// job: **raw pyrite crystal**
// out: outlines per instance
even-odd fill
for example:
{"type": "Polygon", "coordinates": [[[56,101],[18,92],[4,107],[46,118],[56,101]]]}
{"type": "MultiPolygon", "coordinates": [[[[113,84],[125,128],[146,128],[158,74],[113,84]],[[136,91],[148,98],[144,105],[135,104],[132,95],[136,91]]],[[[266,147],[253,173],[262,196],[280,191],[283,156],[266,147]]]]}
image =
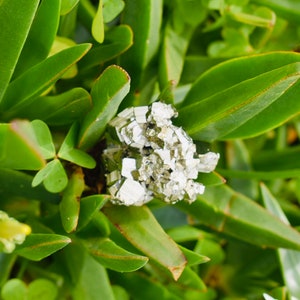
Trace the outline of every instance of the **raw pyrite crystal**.
{"type": "Polygon", "coordinates": [[[107,136],[107,148],[104,152],[103,156],[107,171],[107,182],[108,190],[112,197],[113,203],[125,205],[134,205],[138,206],[148,202],[154,198],[158,198],[170,203],[174,203],[180,200],[186,200],[191,203],[196,199],[198,195],[204,193],[205,187],[202,183],[196,182],[199,172],[206,173],[212,172],[215,168],[219,158],[219,154],[211,152],[198,155],[196,151],[196,147],[192,140],[183,129],[172,124],[171,118],[176,117],[177,113],[172,106],[160,102],[156,102],[149,106],[134,107],[128,108],[118,114],[109,124],[115,129],[115,137],[107,136]]]}

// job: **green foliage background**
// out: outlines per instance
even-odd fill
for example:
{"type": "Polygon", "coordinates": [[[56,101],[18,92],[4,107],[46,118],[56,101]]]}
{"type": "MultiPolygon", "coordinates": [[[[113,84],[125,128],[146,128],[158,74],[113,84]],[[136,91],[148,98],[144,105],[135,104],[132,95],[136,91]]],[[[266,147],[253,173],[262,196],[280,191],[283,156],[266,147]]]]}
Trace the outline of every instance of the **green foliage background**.
{"type": "Polygon", "coordinates": [[[0,286],[2,300],[29,299],[103,299],[107,300],[148,299],[171,300],[254,299],[300,299],[300,235],[296,228],[300,225],[300,149],[299,145],[300,123],[300,62],[299,45],[300,2],[288,0],[138,0],[30,0],[1,0],[0,8],[0,209],[32,228],[32,233],[11,253],[0,253],[0,286]],[[211,149],[222,156],[215,173],[198,177],[207,187],[205,193],[192,204],[182,203],[168,206],[157,199],[142,207],[112,206],[105,191],[104,171],[101,164],[101,153],[106,126],[119,110],[131,106],[146,105],[157,99],[174,105],[180,113],[175,125],[182,126],[193,138],[200,153],[211,149]]]}

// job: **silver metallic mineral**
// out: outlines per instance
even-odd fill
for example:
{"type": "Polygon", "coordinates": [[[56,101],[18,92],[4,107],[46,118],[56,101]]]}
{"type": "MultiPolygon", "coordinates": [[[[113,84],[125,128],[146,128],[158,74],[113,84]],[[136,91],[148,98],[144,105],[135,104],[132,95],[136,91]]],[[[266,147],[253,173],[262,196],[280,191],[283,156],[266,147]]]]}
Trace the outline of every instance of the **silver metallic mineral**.
{"type": "Polygon", "coordinates": [[[108,171],[107,178],[108,190],[112,196],[113,202],[117,204],[141,206],[156,197],[170,203],[174,203],[180,200],[186,200],[191,203],[196,200],[197,196],[204,193],[205,187],[202,183],[196,182],[199,172],[206,173],[212,172],[216,167],[219,157],[218,153],[210,152],[198,155],[196,151],[196,147],[192,140],[183,129],[172,124],[171,118],[177,116],[175,109],[170,105],[158,101],[149,106],[134,107],[128,108],[117,115],[109,124],[115,128],[118,141],[112,138],[108,141],[108,147],[102,154],[108,171]]]}

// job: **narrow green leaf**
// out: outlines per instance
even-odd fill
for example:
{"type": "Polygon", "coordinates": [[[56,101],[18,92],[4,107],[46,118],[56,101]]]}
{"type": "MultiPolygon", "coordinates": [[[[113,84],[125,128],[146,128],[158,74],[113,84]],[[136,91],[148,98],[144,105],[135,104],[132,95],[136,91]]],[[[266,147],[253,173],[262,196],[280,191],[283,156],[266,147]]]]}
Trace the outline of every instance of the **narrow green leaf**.
{"type": "Polygon", "coordinates": [[[169,22],[166,26],[165,30],[160,59],[159,68],[159,72],[160,86],[165,87],[170,80],[174,81],[177,85],[179,82],[183,68],[185,55],[187,48],[189,44],[191,35],[193,31],[193,27],[186,25],[184,29],[179,33],[175,30],[169,22]]]}
{"type": "Polygon", "coordinates": [[[177,245],[163,230],[150,211],[147,207],[134,207],[113,206],[109,207],[104,207],[103,211],[120,232],[125,236],[127,240],[131,242],[135,247],[139,249],[149,257],[153,259],[169,271],[175,280],[179,278],[184,269],[187,262],[183,254],[177,245]]]}
{"type": "Polygon", "coordinates": [[[106,32],[105,36],[105,40],[103,44],[99,45],[95,45],[87,54],[83,59],[79,61],[78,65],[80,70],[83,71],[95,66],[100,65],[116,57],[124,52],[133,45],[133,33],[131,29],[128,25],[120,25],[112,28],[106,32]]]}
{"type": "Polygon", "coordinates": [[[160,37],[160,29],[162,21],[162,15],[163,1],[159,0],[155,1],[147,0],[141,0],[139,1],[128,1],[125,6],[122,16],[123,16],[123,23],[128,25],[132,28],[134,37],[134,43],[132,47],[122,55],[120,65],[125,68],[132,77],[133,90],[138,86],[141,79],[141,72],[145,69],[156,54],[159,47],[160,37]]]}
{"type": "Polygon", "coordinates": [[[12,76],[20,54],[25,42],[36,11],[40,0],[33,0],[29,2],[26,0],[2,0],[0,7],[0,29],[1,27],[0,36],[1,43],[0,52],[0,103],[12,76]]]}
{"type": "Polygon", "coordinates": [[[262,74],[293,63],[300,61],[300,54],[293,52],[269,52],[271,53],[241,57],[243,58],[236,58],[228,60],[213,67],[201,75],[193,85],[189,92],[186,96],[183,103],[185,106],[196,103],[216,94],[224,91],[240,83],[249,79],[254,78],[262,74]]]}
{"type": "Polygon", "coordinates": [[[215,187],[211,187],[207,189],[204,195],[198,198],[193,204],[179,203],[177,204],[180,208],[189,213],[202,223],[219,232],[223,232],[236,238],[263,247],[272,247],[276,248],[281,247],[300,250],[300,233],[283,223],[259,205],[242,194],[237,193],[226,185],[222,185],[215,187]]]}
{"type": "Polygon", "coordinates": [[[208,141],[237,137],[254,136],[279,125],[288,118],[291,118],[296,112],[300,110],[297,106],[297,95],[295,92],[299,83],[300,73],[300,63],[294,63],[262,74],[256,77],[244,81],[229,88],[222,92],[213,95],[194,104],[184,107],[179,110],[179,116],[176,122],[184,127],[190,135],[197,139],[208,141]],[[269,113],[266,109],[274,109],[277,100],[284,108],[287,103],[281,100],[291,98],[291,103],[294,103],[292,112],[290,111],[286,114],[277,113],[276,115],[272,114],[268,117],[269,113]],[[257,117],[264,118],[264,122],[257,122],[250,127],[248,122],[257,117]],[[248,129],[247,135],[240,127],[247,123],[246,131],[248,129]]]}
{"type": "Polygon", "coordinates": [[[77,137],[79,129],[78,123],[74,123],[74,124],[69,131],[58,153],[58,157],[62,158],[63,159],[74,163],[80,166],[91,169],[95,168],[96,164],[96,161],[89,155],[85,152],[78,149],[74,149],[77,141],[77,137]]]}
{"type": "Polygon", "coordinates": [[[298,171],[299,173],[300,167],[300,163],[298,159],[300,154],[300,147],[298,146],[288,148],[280,150],[263,151],[253,158],[253,165],[256,170],[261,171],[298,171]]]}
{"type": "Polygon", "coordinates": [[[168,289],[172,291],[173,291],[173,293],[177,295],[181,293],[182,293],[182,297],[184,297],[184,295],[188,290],[196,291],[199,293],[203,292],[202,293],[207,291],[207,287],[203,281],[196,272],[192,270],[188,265],[184,270],[181,277],[179,278],[178,282],[170,282],[168,285],[168,289]]]}
{"type": "Polygon", "coordinates": [[[107,238],[100,238],[98,239],[88,240],[87,244],[89,251],[94,258],[103,266],[110,269],[120,272],[130,272],[135,271],[139,269],[145,265],[148,261],[147,257],[135,254],[127,251],[116,244],[111,240],[107,238]]]}
{"type": "Polygon", "coordinates": [[[274,179],[287,178],[300,177],[300,169],[292,169],[280,171],[250,171],[230,170],[218,168],[217,171],[225,177],[228,178],[252,179],[263,180],[270,180],[274,179]]]}
{"type": "Polygon", "coordinates": [[[23,244],[16,247],[15,253],[26,258],[34,261],[38,261],[49,256],[50,255],[61,249],[67,245],[71,242],[70,238],[61,235],[53,234],[32,234],[28,236],[23,244]]]}
{"type": "Polygon", "coordinates": [[[35,120],[31,122],[32,127],[35,133],[35,135],[40,147],[40,149],[45,160],[46,159],[54,158],[56,152],[55,149],[52,138],[51,133],[47,125],[47,124],[40,120],[35,120]]]}
{"type": "MultiPolygon", "coordinates": [[[[299,267],[300,259],[300,251],[296,251],[283,249],[277,249],[280,259],[282,272],[286,286],[287,286],[291,297],[295,297],[295,299],[300,298],[300,271],[299,267]]],[[[268,210],[273,214],[282,220],[285,224],[289,225],[289,222],[277,201],[265,185],[261,183],[261,190],[263,198],[264,203],[268,210]]]]}
{"type": "Polygon", "coordinates": [[[159,281],[153,281],[153,279],[148,277],[143,274],[138,272],[127,273],[125,277],[123,274],[119,273],[114,276],[114,281],[118,284],[124,287],[130,294],[134,299],[153,300],[151,299],[172,300],[182,300],[183,298],[171,292],[166,284],[159,281]]]}
{"type": "Polygon", "coordinates": [[[66,264],[66,268],[69,272],[72,280],[72,299],[77,300],[99,300],[99,295],[104,299],[111,300],[115,300],[113,294],[110,282],[105,268],[101,266],[98,262],[91,257],[86,250],[81,244],[76,243],[72,243],[67,247],[63,250],[63,259],[62,261],[66,264]]]}
{"type": "Polygon", "coordinates": [[[98,8],[95,16],[94,17],[92,25],[92,30],[91,28],[92,35],[94,38],[98,43],[102,43],[104,40],[104,28],[103,11],[103,7],[102,0],[99,0],[98,8]]]}
{"type": "Polygon", "coordinates": [[[43,60],[48,56],[56,34],[59,22],[60,8],[60,0],[43,0],[39,6],[31,27],[25,44],[23,48],[14,74],[14,78],[15,78],[22,73],[43,60]]]}
{"type": "Polygon", "coordinates": [[[40,148],[33,129],[31,125],[28,121],[16,120],[8,124],[0,124],[0,168],[8,168],[22,170],[37,170],[41,168],[45,165],[45,161],[43,157],[42,152],[40,148]]]}
{"type": "Polygon", "coordinates": [[[8,113],[6,113],[6,118],[24,118],[32,120],[37,119],[43,120],[49,125],[56,126],[67,125],[71,124],[81,118],[86,113],[91,109],[92,105],[91,101],[91,97],[87,91],[81,88],[75,88],[63,93],[53,96],[42,96],[34,98],[28,105],[24,104],[24,106],[14,109],[10,109],[8,113]]]}
{"type": "Polygon", "coordinates": [[[60,14],[62,15],[66,15],[68,13],[78,4],[79,0],[61,0],[60,14]]]}
{"type": "Polygon", "coordinates": [[[27,71],[20,76],[10,84],[3,98],[1,109],[5,110],[8,108],[14,107],[15,110],[19,106],[26,105],[36,97],[46,90],[52,85],[74,64],[88,51],[91,46],[90,44],[81,44],[64,50],[48,58],[27,71]]]}
{"type": "Polygon", "coordinates": [[[80,198],[83,191],[85,187],[84,176],[81,168],[77,168],[72,174],[68,182],[68,184],[63,193],[62,199],[59,205],[60,214],[61,216],[62,224],[66,232],[69,233],[75,231],[77,227],[79,215],[80,207],[80,198]]]}
{"type": "Polygon", "coordinates": [[[115,115],[121,102],[129,91],[130,78],[126,72],[118,66],[112,65],[105,70],[93,85],[91,93],[94,106],[91,111],[87,113],[81,125],[78,142],[79,148],[85,150],[91,147],[99,140],[103,133],[107,124],[115,115]]]}
{"type": "Polygon", "coordinates": [[[184,226],[179,226],[171,228],[167,233],[169,234],[172,239],[178,243],[188,242],[191,241],[196,240],[203,239],[205,235],[204,232],[196,228],[189,225],[182,225],[184,226]]]}
{"type": "Polygon", "coordinates": [[[85,197],[81,198],[80,205],[80,211],[77,230],[78,229],[79,230],[86,226],[93,218],[93,217],[104,205],[107,201],[109,197],[108,195],[92,195],[85,197]]]}
{"type": "Polygon", "coordinates": [[[179,246],[181,250],[187,259],[188,263],[187,265],[190,266],[201,264],[210,261],[210,258],[206,256],[202,255],[199,254],[182,246],[179,246]]]}
{"type": "Polygon", "coordinates": [[[55,159],[50,162],[36,174],[32,182],[32,186],[35,187],[39,185],[39,184],[43,182],[45,187],[49,192],[54,193],[58,193],[60,192],[67,186],[68,180],[65,170],[61,163],[58,159],[55,159]]]}

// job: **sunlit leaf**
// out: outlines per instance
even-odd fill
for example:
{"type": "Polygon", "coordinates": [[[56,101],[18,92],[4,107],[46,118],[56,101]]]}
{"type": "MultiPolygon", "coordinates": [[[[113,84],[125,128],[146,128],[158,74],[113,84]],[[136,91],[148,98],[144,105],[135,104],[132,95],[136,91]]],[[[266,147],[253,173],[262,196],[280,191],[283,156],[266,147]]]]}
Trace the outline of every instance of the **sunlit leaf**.
{"type": "Polygon", "coordinates": [[[215,230],[227,234],[256,245],[272,247],[276,248],[281,247],[300,250],[300,233],[288,226],[284,224],[278,219],[272,215],[262,207],[245,196],[241,194],[237,193],[226,185],[222,185],[215,187],[211,187],[207,189],[204,195],[200,197],[191,205],[184,203],[177,203],[179,207],[193,216],[200,222],[205,224],[215,230]]]}
{"type": "MultiPolygon", "coordinates": [[[[300,266],[299,268],[300,260],[300,251],[296,251],[284,249],[278,249],[279,257],[280,259],[282,272],[286,285],[288,288],[290,295],[296,299],[300,297],[300,266]]],[[[268,210],[273,214],[282,220],[285,224],[289,225],[289,222],[277,201],[268,189],[263,183],[261,189],[264,203],[268,210]]]]}
{"type": "Polygon", "coordinates": [[[31,124],[33,129],[35,133],[36,138],[39,144],[41,152],[42,152],[44,158],[47,159],[53,158],[55,155],[55,147],[53,143],[51,133],[47,125],[43,122],[39,120],[34,120],[31,124]]]}
{"type": "Polygon", "coordinates": [[[14,74],[14,78],[15,78],[22,73],[43,60],[47,57],[49,53],[55,37],[58,28],[60,9],[60,0],[43,0],[40,4],[29,32],[26,42],[22,51],[14,74]],[[38,51],[33,51],[33,49],[38,49],[38,51]]]}
{"type": "Polygon", "coordinates": [[[126,71],[117,66],[112,65],[103,72],[93,85],[91,93],[94,105],[91,111],[87,113],[81,125],[78,141],[79,148],[85,150],[91,147],[99,140],[103,133],[107,124],[115,115],[121,102],[128,92],[129,90],[130,79],[126,71]]]}
{"type": "Polygon", "coordinates": [[[28,105],[34,98],[38,96],[53,84],[75,63],[88,51],[91,45],[89,44],[81,44],[62,51],[50,57],[36,65],[32,68],[28,70],[11,83],[8,88],[1,104],[1,109],[6,109],[10,106],[15,108],[24,105],[28,105]]]}
{"type": "Polygon", "coordinates": [[[74,123],[66,137],[58,153],[58,157],[76,164],[83,167],[93,169],[96,165],[96,161],[89,155],[85,152],[75,148],[77,141],[77,137],[79,129],[78,123],[74,123]]]}
{"type": "Polygon", "coordinates": [[[92,24],[92,29],[91,31],[93,36],[97,42],[102,43],[104,40],[104,29],[103,10],[103,5],[102,0],[99,0],[98,8],[92,24]]]}
{"type": "Polygon", "coordinates": [[[67,185],[63,192],[62,199],[59,205],[60,212],[62,224],[66,232],[69,233],[75,231],[77,226],[78,222],[80,207],[80,198],[85,186],[84,179],[84,175],[81,168],[77,168],[71,175],[67,185]]]}
{"type": "Polygon", "coordinates": [[[122,248],[116,244],[111,240],[107,238],[102,238],[100,239],[89,240],[87,244],[89,251],[94,258],[103,266],[116,271],[121,272],[131,272],[136,270],[142,267],[147,263],[148,259],[147,257],[132,253],[122,248]]]}
{"type": "Polygon", "coordinates": [[[56,193],[61,192],[66,186],[68,182],[68,179],[65,171],[61,163],[58,159],[55,159],[51,161],[43,168],[36,174],[32,182],[32,186],[35,187],[39,185],[42,181],[45,187],[49,192],[56,193]]]}
{"type": "Polygon", "coordinates": [[[22,120],[16,120],[8,124],[0,124],[0,168],[8,168],[22,170],[37,170],[41,168],[45,165],[45,161],[43,157],[43,152],[40,148],[34,131],[31,125],[28,121],[22,120]]]}
{"type": "Polygon", "coordinates": [[[215,139],[224,139],[242,137],[254,136],[278,126],[283,122],[295,115],[300,108],[297,107],[297,95],[295,92],[299,84],[299,63],[287,63],[291,60],[299,60],[300,56],[287,54],[284,61],[284,53],[279,54],[269,54],[259,56],[232,60],[222,64],[200,77],[187,95],[184,103],[194,103],[185,106],[179,109],[179,116],[176,122],[180,123],[193,138],[207,141],[211,141],[215,139]],[[257,65],[257,69],[253,69],[263,58],[270,59],[269,55],[274,58],[278,56],[279,60],[273,66],[274,69],[270,71],[271,66],[264,63],[268,67],[263,70],[263,67],[257,65]],[[240,69],[246,70],[240,78],[234,72],[239,64],[240,69]],[[224,70],[218,82],[210,77],[218,78],[220,70],[224,70]],[[286,64],[286,66],[278,67],[279,63],[286,64]],[[254,63],[248,70],[249,63],[254,63]],[[294,107],[291,109],[286,109],[286,107],[294,107]],[[208,78],[213,81],[208,83],[208,78]],[[286,106],[288,101],[290,105],[286,106]]]}
{"type": "Polygon", "coordinates": [[[1,27],[0,36],[1,43],[0,52],[0,103],[15,69],[18,59],[27,37],[36,11],[40,1],[36,0],[30,1],[30,3],[26,0],[2,0],[0,7],[0,29],[1,27]]]}
{"type": "Polygon", "coordinates": [[[117,228],[135,247],[139,249],[148,256],[153,259],[167,269],[172,275],[175,280],[179,278],[184,269],[187,262],[183,254],[176,244],[162,229],[153,216],[150,210],[145,207],[132,207],[114,206],[112,207],[104,207],[103,211],[117,228]]]}
{"type": "Polygon", "coordinates": [[[131,29],[128,25],[122,25],[124,24],[114,27],[107,31],[105,35],[105,41],[100,45],[95,45],[82,60],[79,61],[78,65],[81,70],[85,70],[95,66],[100,65],[107,61],[112,59],[126,51],[130,47],[132,46],[133,42],[133,33],[131,29]]]}
{"type": "Polygon", "coordinates": [[[93,195],[81,198],[80,205],[80,211],[78,223],[78,230],[79,230],[85,226],[90,222],[97,211],[99,211],[107,201],[109,196],[105,195],[93,195]]]}
{"type": "Polygon", "coordinates": [[[61,249],[67,245],[71,242],[70,238],[61,235],[53,234],[32,234],[28,236],[23,244],[16,247],[15,253],[24,257],[31,260],[38,261],[44,258],[61,249]]]}

